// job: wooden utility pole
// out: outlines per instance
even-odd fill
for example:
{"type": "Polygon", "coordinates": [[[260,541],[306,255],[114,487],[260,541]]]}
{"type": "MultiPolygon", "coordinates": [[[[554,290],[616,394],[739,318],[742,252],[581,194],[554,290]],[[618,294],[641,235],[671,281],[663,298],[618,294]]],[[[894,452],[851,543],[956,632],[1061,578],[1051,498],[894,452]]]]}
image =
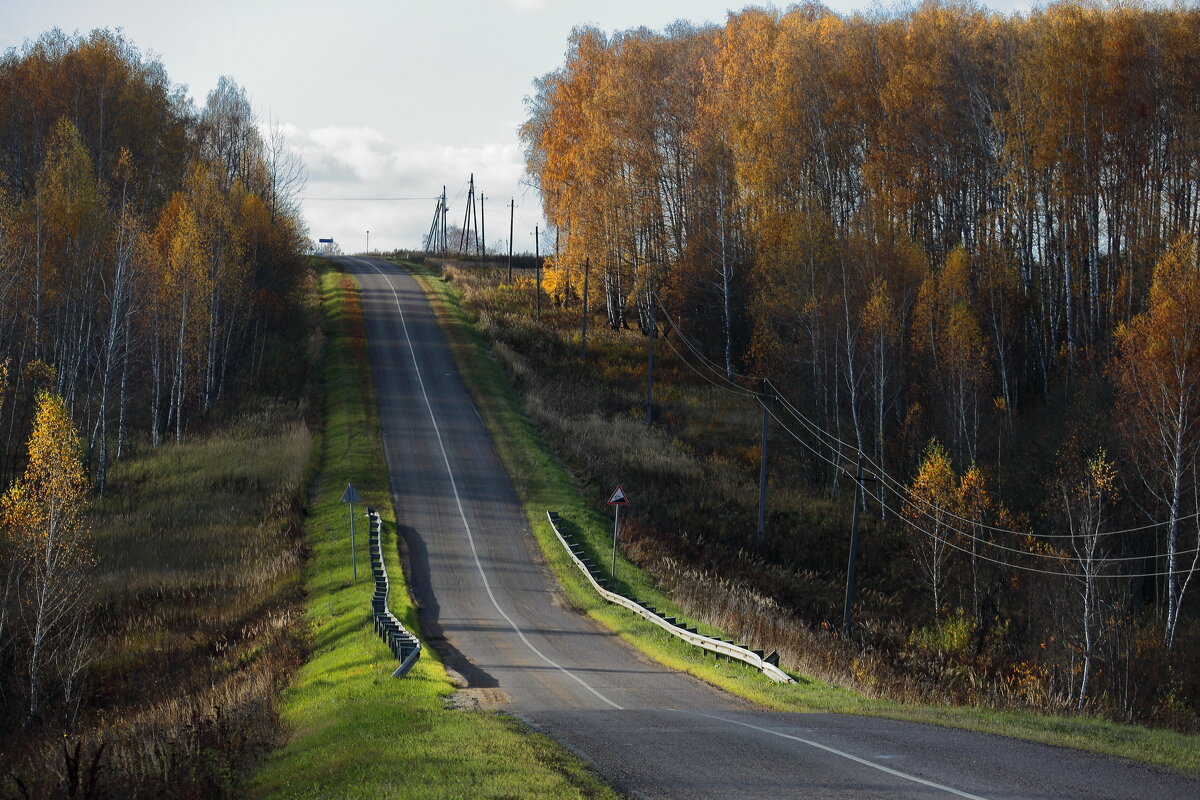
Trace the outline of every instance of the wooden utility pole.
{"type": "Polygon", "coordinates": [[[443,187],[442,202],[441,227],[441,248],[443,257],[447,256],[448,242],[448,232],[447,219],[448,207],[446,201],[446,186],[443,187]]]}
{"type": "Polygon", "coordinates": [[[476,250],[478,256],[482,257],[482,241],[476,209],[475,201],[473,173],[471,175],[471,203],[470,205],[476,240],[476,250]]]}
{"type": "Polygon", "coordinates": [[[586,361],[587,353],[587,332],[588,310],[588,284],[590,261],[590,256],[585,256],[584,279],[583,299],[581,329],[581,343],[582,347],[581,354],[582,359],[586,361]]]}
{"type": "Polygon", "coordinates": [[[486,236],[485,213],[485,197],[481,192],[480,197],[480,254],[482,259],[486,257],[486,236]]]}
{"type": "Polygon", "coordinates": [[[457,248],[459,255],[465,254],[465,249],[468,245],[468,238],[470,223],[470,213],[471,193],[473,190],[473,175],[472,173],[467,199],[464,208],[464,219],[460,229],[460,236],[457,248]]]}
{"type": "Polygon", "coordinates": [[[442,197],[438,197],[435,208],[435,212],[428,235],[426,239],[426,252],[431,253],[435,253],[438,248],[438,244],[442,203],[442,197]]]}
{"type": "Polygon", "coordinates": [[[515,198],[510,198],[510,231],[509,242],[508,265],[508,284],[511,285],[513,280],[512,271],[513,234],[513,223],[515,208],[515,198]]]}
{"type": "Polygon", "coordinates": [[[460,235],[458,250],[460,254],[467,255],[470,249],[472,225],[474,222],[474,228],[477,248],[478,246],[479,231],[476,217],[474,177],[471,172],[469,183],[469,189],[464,210],[464,219],[460,235]]]}
{"type": "Polygon", "coordinates": [[[654,348],[655,334],[654,299],[652,284],[652,274],[649,263],[647,263],[647,294],[649,327],[647,365],[647,426],[652,425],[654,348]]]}
{"type": "Polygon", "coordinates": [[[540,258],[539,239],[539,227],[535,224],[535,257],[536,279],[536,319],[540,322],[542,274],[542,270],[540,258]]]}
{"type": "Polygon", "coordinates": [[[769,418],[770,385],[767,379],[762,379],[762,414],[760,448],[759,499],[756,544],[756,552],[761,553],[764,547],[765,539],[765,518],[767,487],[767,445],[769,418]]]}
{"type": "Polygon", "coordinates": [[[855,483],[854,505],[847,574],[842,633],[843,640],[848,640],[850,635],[853,601],[856,588],[856,556],[858,540],[859,518],[859,512],[863,488],[863,456],[860,450],[858,461],[855,483]]]}

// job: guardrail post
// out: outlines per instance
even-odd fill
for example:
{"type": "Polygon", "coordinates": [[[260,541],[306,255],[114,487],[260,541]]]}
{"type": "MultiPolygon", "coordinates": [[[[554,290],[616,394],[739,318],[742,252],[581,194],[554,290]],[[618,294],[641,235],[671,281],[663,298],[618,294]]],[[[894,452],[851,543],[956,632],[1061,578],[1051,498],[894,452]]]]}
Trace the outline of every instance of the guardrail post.
{"type": "MultiPolygon", "coordinates": [[[[620,594],[604,586],[607,580],[596,576],[581,557],[578,546],[568,540],[558,528],[559,516],[556,512],[548,511],[547,516],[553,531],[571,559],[581,571],[585,578],[602,597],[609,601],[625,607],[671,634],[705,650],[741,661],[761,670],[772,681],[783,683],[794,683],[793,679],[778,667],[778,655],[774,653],[764,657],[763,651],[753,651],[743,645],[739,645],[699,634],[694,628],[656,611],[653,607],[620,594]]],[[[614,522],[614,551],[615,555],[616,526],[614,522]]],[[[613,572],[615,576],[615,556],[613,572]]]]}
{"type": "Polygon", "coordinates": [[[400,663],[391,676],[395,678],[404,677],[419,657],[422,647],[420,640],[409,632],[389,610],[387,600],[390,590],[390,586],[385,565],[382,558],[381,537],[381,520],[376,510],[368,506],[367,513],[369,524],[369,548],[372,571],[375,586],[371,602],[374,629],[400,663]]]}

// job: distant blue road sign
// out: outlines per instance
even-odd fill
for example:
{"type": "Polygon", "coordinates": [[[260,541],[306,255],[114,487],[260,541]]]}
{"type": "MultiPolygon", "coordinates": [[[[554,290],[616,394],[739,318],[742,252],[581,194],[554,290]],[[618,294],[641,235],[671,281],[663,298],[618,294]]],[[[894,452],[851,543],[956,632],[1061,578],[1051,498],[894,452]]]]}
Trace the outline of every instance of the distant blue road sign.
{"type": "Polygon", "coordinates": [[[321,238],[317,241],[320,243],[333,243],[334,240],[331,238],[321,238]]]}

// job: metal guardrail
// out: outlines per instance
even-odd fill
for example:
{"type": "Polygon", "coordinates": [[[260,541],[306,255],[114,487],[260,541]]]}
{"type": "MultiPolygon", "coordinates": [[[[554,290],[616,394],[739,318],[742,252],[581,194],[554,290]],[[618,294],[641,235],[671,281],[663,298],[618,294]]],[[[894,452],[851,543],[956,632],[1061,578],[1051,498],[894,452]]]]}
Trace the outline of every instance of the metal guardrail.
{"type": "Polygon", "coordinates": [[[746,663],[762,671],[768,678],[778,683],[794,683],[793,679],[778,667],[778,653],[773,651],[770,655],[733,642],[700,634],[697,630],[659,612],[653,607],[610,590],[604,585],[609,582],[596,565],[584,559],[582,546],[565,536],[559,529],[560,516],[555,511],[548,511],[547,515],[554,532],[572,559],[599,594],[610,602],[623,606],[675,636],[693,645],[746,663]]]}
{"type": "Polygon", "coordinates": [[[390,586],[382,556],[380,537],[381,520],[377,510],[368,506],[366,513],[369,524],[369,551],[375,586],[372,602],[372,609],[375,630],[387,644],[400,663],[392,674],[394,678],[404,677],[419,657],[422,647],[420,641],[401,624],[388,608],[388,598],[390,586]]]}

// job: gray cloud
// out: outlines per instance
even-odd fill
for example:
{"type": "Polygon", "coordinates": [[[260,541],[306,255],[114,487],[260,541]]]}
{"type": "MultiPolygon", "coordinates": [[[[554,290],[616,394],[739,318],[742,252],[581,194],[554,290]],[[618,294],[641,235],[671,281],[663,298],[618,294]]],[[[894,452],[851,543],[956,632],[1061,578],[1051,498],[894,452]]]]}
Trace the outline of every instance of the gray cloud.
{"type": "Polygon", "coordinates": [[[315,237],[334,236],[348,251],[364,247],[367,229],[371,231],[372,248],[418,247],[430,225],[437,196],[446,185],[450,219],[457,222],[463,214],[468,177],[473,170],[479,192],[488,196],[487,215],[494,221],[488,232],[488,240],[508,239],[506,205],[510,196],[516,195],[518,206],[514,237],[520,250],[522,238],[541,218],[536,193],[520,185],[524,174],[523,160],[517,141],[416,148],[406,147],[371,126],[329,126],[306,131],[291,125],[285,130],[290,146],[300,153],[309,177],[302,211],[315,237]],[[338,200],[324,198],[359,198],[338,200]]]}

